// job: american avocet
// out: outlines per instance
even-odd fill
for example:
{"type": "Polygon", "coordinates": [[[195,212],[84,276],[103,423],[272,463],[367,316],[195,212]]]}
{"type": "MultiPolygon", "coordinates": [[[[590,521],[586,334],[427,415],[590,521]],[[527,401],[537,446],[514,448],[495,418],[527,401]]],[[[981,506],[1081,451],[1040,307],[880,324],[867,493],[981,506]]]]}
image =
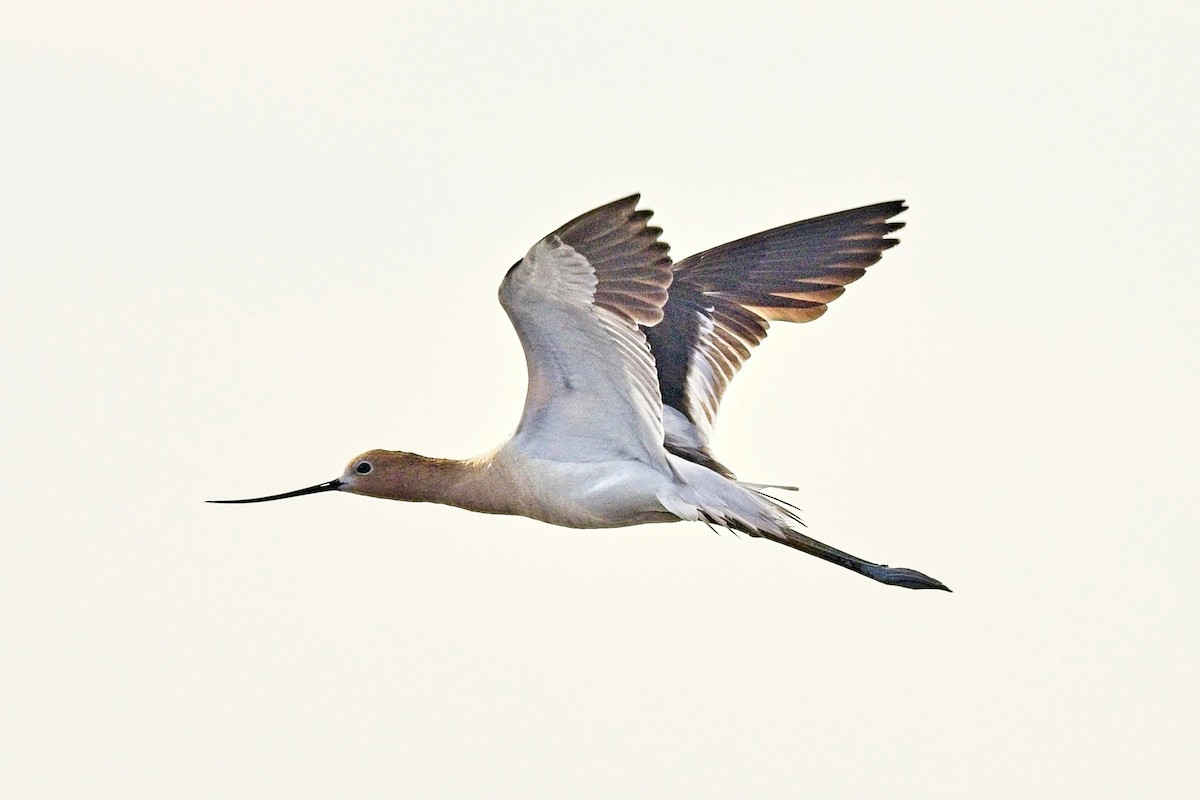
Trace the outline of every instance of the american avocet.
{"type": "Polygon", "coordinates": [[[372,450],[355,457],[338,479],[288,493],[221,503],[260,502],[335,490],[394,500],[443,503],[478,512],[519,515],[573,528],[605,528],[656,522],[701,521],[788,545],[884,583],[914,589],[948,589],[944,584],[917,571],[872,563],[824,544],[800,532],[792,505],[764,493],[761,485],[741,482],[711,454],[709,443],[723,391],[766,334],[769,321],[809,322],[898,241],[886,236],[904,225],[887,221],[906,209],[901,200],[878,204],[793,223],[728,243],[673,264],[648,210],[637,210],[638,194],[589,211],[542,239],[504,275],[498,296],[525,348],[529,387],[516,433],[490,453],[464,460],[430,458],[402,451],[372,450]]]}

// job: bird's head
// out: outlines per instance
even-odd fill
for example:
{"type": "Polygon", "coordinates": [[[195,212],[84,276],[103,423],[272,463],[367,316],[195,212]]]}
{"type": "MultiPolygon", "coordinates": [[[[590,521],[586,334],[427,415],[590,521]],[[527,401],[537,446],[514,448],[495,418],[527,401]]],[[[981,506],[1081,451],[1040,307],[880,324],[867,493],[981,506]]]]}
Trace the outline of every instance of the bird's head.
{"type": "Polygon", "coordinates": [[[411,475],[413,465],[428,460],[411,453],[376,449],[362,453],[350,461],[339,478],[312,486],[275,495],[235,500],[219,500],[207,501],[213,503],[252,503],[276,500],[329,491],[344,491],[356,494],[394,499],[419,499],[405,496],[403,489],[409,482],[405,477],[411,475]]]}

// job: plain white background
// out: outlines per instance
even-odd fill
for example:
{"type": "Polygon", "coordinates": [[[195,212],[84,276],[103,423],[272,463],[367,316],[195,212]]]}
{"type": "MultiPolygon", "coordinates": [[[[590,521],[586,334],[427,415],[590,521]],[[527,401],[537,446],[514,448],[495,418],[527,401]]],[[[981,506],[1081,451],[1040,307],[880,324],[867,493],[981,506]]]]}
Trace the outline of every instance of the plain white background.
{"type": "Polygon", "coordinates": [[[1187,4],[807,4],[468,5],[381,3],[8,3],[0,14],[0,361],[3,371],[0,567],[0,793],[7,797],[268,798],[1197,797],[1198,625],[1197,239],[1200,17],[1187,4]],[[814,536],[872,559],[922,569],[952,585],[954,595],[887,588],[779,546],[681,525],[583,532],[441,508],[330,494],[241,508],[201,501],[273,493],[332,479],[352,455],[374,446],[459,457],[487,450],[514,428],[524,393],[523,356],[494,295],[503,273],[537,238],[584,210],[638,190],[678,256],[795,219],[899,197],[910,202],[901,244],[813,325],[777,325],[726,396],[716,452],[747,480],[794,482],[814,536]]]}

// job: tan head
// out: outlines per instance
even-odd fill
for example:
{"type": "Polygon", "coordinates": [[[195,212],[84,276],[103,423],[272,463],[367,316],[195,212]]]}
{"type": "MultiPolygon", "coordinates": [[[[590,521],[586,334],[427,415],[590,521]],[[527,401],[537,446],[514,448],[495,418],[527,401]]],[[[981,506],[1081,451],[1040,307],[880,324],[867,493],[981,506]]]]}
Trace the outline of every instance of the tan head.
{"type": "Polygon", "coordinates": [[[365,452],[350,461],[340,479],[340,490],[362,495],[390,499],[415,501],[429,499],[420,494],[418,487],[422,482],[425,466],[434,460],[408,452],[377,449],[365,452]]]}

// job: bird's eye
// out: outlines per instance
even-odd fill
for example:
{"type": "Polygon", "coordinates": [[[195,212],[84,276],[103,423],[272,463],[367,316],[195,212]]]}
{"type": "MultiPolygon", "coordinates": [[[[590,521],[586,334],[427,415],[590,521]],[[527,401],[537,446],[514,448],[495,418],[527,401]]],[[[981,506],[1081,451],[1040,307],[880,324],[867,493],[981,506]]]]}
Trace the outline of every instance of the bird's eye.
{"type": "Polygon", "coordinates": [[[355,468],[355,471],[360,474],[369,474],[372,470],[372,465],[368,462],[363,461],[359,463],[355,468]]]}

